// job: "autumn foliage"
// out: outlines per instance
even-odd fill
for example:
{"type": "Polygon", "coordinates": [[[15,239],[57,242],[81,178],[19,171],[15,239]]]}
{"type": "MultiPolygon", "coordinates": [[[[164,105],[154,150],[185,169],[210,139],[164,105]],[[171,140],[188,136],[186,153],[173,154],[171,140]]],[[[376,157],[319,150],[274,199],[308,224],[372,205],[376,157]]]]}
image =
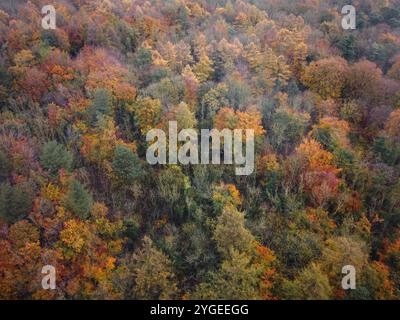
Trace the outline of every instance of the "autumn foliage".
{"type": "Polygon", "coordinates": [[[172,0],[168,1],[82,0],[53,1],[57,14],[57,30],[44,30],[41,25],[43,1],[0,1],[0,299],[400,299],[400,13],[398,0],[373,0],[353,1],[357,11],[357,30],[344,30],[341,26],[341,1],[243,0],[172,0]],[[152,129],[167,129],[169,121],[177,121],[179,129],[254,129],[255,139],[255,170],[250,176],[235,176],[233,165],[150,165],[146,160],[146,134],[152,129]],[[344,290],[340,286],[344,264],[357,268],[357,290],[344,290]],[[41,269],[52,264],[57,270],[57,290],[43,290],[41,269]]]}

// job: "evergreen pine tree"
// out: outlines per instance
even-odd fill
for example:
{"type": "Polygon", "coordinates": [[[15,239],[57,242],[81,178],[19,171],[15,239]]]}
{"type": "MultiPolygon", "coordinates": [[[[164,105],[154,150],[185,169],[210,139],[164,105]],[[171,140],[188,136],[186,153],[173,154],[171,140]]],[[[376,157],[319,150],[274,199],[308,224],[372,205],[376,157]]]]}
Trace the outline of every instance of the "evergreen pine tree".
{"type": "Polygon", "coordinates": [[[45,144],[42,150],[40,157],[40,162],[43,167],[48,170],[51,175],[56,175],[61,168],[66,169],[67,171],[71,170],[73,157],[71,153],[65,149],[63,145],[59,144],[55,141],[52,141],[45,144]]]}
{"type": "Polygon", "coordinates": [[[131,149],[123,146],[117,146],[115,150],[115,155],[112,164],[113,173],[115,177],[116,181],[119,185],[131,185],[134,180],[142,175],[143,172],[142,167],[136,154],[133,153],[131,149]]]}
{"type": "Polygon", "coordinates": [[[172,268],[171,260],[154,246],[152,241],[149,237],[145,236],[143,240],[143,244],[141,248],[136,251],[133,257],[133,269],[135,281],[134,294],[135,298],[146,300],[171,299],[177,294],[177,289],[172,268]]]}
{"type": "Polygon", "coordinates": [[[111,98],[108,93],[107,90],[103,89],[97,89],[94,94],[93,102],[90,108],[88,109],[89,121],[92,125],[96,124],[99,119],[105,116],[111,116],[112,114],[112,103],[111,98]]]}
{"type": "Polygon", "coordinates": [[[86,219],[88,216],[92,206],[93,200],[91,196],[85,189],[81,183],[74,179],[70,184],[69,189],[67,196],[66,203],[66,207],[71,211],[82,219],[86,219]]]}

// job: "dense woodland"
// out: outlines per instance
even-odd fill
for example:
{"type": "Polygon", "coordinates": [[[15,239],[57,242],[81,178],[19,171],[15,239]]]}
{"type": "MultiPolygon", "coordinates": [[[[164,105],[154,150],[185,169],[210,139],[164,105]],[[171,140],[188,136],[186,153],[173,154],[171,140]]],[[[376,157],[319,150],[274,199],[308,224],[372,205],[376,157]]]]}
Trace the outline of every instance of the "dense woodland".
{"type": "Polygon", "coordinates": [[[400,299],[400,0],[147,0],[82,0],[32,1],[0,1],[0,299],[400,299]],[[165,128],[174,119],[180,128],[253,128],[256,136],[255,172],[248,176],[235,176],[233,165],[149,165],[146,160],[146,133],[153,128],[165,128]],[[41,6],[53,3],[57,11],[57,30],[43,30],[41,6]],[[57,290],[42,290],[42,266],[50,264],[57,268],[57,290]],[[357,30],[343,30],[341,8],[352,3],[357,9],[357,30]],[[353,265],[357,271],[357,290],[345,290],[341,288],[342,266],[353,265]]]}

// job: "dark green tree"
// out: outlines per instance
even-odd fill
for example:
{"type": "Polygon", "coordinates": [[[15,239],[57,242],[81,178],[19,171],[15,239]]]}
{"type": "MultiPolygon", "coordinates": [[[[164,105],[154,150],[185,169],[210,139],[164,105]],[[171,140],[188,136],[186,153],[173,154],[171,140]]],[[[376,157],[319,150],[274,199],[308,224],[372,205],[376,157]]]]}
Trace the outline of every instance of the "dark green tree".
{"type": "Polygon", "coordinates": [[[61,168],[65,169],[68,171],[70,171],[72,167],[73,157],[71,153],[62,145],[57,143],[56,141],[50,141],[43,146],[42,151],[39,158],[41,165],[47,170],[48,170],[51,175],[56,175],[61,168]]]}
{"type": "Polygon", "coordinates": [[[70,184],[68,194],[67,192],[66,205],[67,209],[71,211],[82,219],[86,219],[90,212],[93,202],[92,196],[87,192],[82,184],[78,181],[74,179],[70,184]]]}
{"type": "Polygon", "coordinates": [[[0,179],[6,178],[9,174],[11,170],[11,164],[7,156],[4,152],[0,151],[0,179]]]}
{"type": "Polygon", "coordinates": [[[128,186],[132,184],[136,178],[140,177],[143,173],[143,169],[139,159],[135,153],[129,148],[122,146],[116,146],[114,158],[112,164],[113,174],[115,178],[117,184],[121,186],[125,185],[128,186]]]}
{"type": "Polygon", "coordinates": [[[224,77],[226,73],[225,66],[226,62],[224,60],[222,53],[219,49],[217,49],[212,53],[211,57],[212,61],[212,66],[214,71],[213,75],[213,79],[216,83],[217,82],[221,81],[224,77]]]}
{"type": "Polygon", "coordinates": [[[92,125],[96,124],[99,119],[105,116],[111,116],[112,114],[112,101],[110,96],[107,90],[105,89],[97,89],[94,94],[93,102],[90,108],[88,109],[89,121],[92,125]]]}
{"type": "Polygon", "coordinates": [[[337,47],[342,51],[343,55],[343,57],[350,61],[354,61],[357,57],[357,47],[356,38],[353,33],[342,37],[337,41],[337,47]]]}
{"type": "Polygon", "coordinates": [[[3,183],[0,187],[0,218],[10,224],[14,223],[22,219],[29,214],[32,208],[33,196],[32,191],[32,187],[27,183],[12,186],[8,183],[3,183]]]}
{"type": "Polygon", "coordinates": [[[307,267],[292,281],[284,281],[283,286],[283,294],[282,294],[285,299],[306,300],[327,300],[332,298],[332,289],[330,285],[329,280],[326,274],[324,274],[319,265],[312,263],[307,267]]]}

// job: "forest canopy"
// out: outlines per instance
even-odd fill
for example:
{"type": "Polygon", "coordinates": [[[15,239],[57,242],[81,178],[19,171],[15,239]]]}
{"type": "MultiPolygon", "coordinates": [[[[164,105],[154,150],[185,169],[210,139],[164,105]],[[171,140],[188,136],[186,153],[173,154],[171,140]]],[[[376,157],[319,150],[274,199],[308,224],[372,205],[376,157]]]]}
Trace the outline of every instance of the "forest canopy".
{"type": "Polygon", "coordinates": [[[400,0],[349,0],[356,9],[356,29],[343,30],[341,9],[347,1],[281,0],[21,0],[0,2],[0,299],[400,299],[400,0]],[[178,164],[152,165],[146,161],[146,134],[152,129],[166,129],[171,120],[181,129],[253,129],[255,137],[255,167],[251,175],[237,176],[233,165],[178,164]],[[357,289],[347,291],[341,286],[343,266],[352,265],[357,272],[357,289]],[[48,264],[57,269],[56,290],[43,290],[41,269],[48,264]],[[51,1],[56,11],[56,29],[42,28],[42,7],[51,1]]]}

